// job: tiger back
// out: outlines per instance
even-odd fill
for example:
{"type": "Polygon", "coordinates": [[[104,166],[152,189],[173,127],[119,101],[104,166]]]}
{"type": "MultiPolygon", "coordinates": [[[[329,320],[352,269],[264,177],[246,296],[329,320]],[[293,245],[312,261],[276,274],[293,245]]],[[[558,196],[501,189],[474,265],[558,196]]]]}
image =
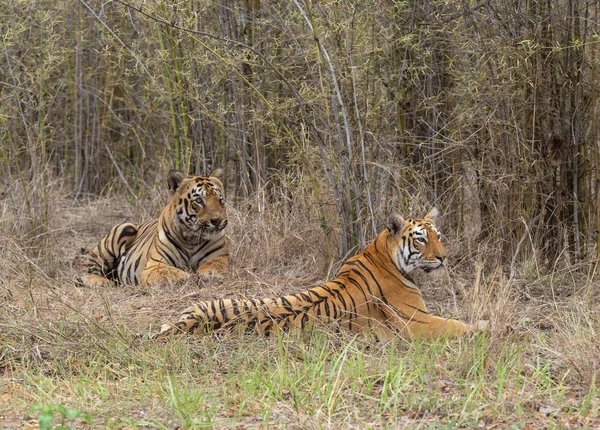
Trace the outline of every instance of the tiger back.
{"type": "Polygon", "coordinates": [[[83,284],[89,286],[110,285],[115,281],[122,283],[137,285],[154,284],[169,280],[173,281],[187,278],[190,270],[205,275],[222,276],[227,271],[229,262],[228,248],[224,230],[228,223],[224,198],[223,185],[219,178],[221,169],[208,176],[193,176],[187,177],[180,171],[170,171],[167,183],[172,196],[157,218],[139,225],[124,223],[113,227],[92,252],[88,266],[88,274],[82,277],[83,284]]]}
{"type": "Polygon", "coordinates": [[[431,315],[427,310],[420,291],[408,274],[417,268],[428,272],[442,267],[447,255],[434,222],[439,212],[434,208],[425,217],[405,219],[395,214],[390,215],[386,229],[360,253],[345,262],[335,279],[299,293],[271,299],[225,299],[202,302],[191,306],[184,311],[176,324],[162,326],[160,332],[150,337],[160,339],[176,333],[206,333],[240,326],[246,331],[268,335],[278,330],[291,328],[306,329],[317,323],[334,323],[338,326],[353,331],[369,331],[381,338],[390,338],[397,334],[413,336],[436,337],[442,336],[455,337],[470,331],[470,326],[460,321],[431,315]]]}

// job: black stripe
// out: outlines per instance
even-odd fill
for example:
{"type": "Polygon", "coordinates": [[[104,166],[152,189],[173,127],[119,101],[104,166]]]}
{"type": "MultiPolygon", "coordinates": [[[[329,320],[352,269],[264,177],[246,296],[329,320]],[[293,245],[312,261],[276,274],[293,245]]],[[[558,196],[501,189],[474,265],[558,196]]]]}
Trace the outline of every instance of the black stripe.
{"type": "Polygon", "coordinates": [[[310,296],[303,292],[297,294],[303,299],[303,300],[307,302],[312,303],[312,298],[310,296]]]}
{"type": "Polygon", "coordinates": [[[232,299],[231,301],[232,307],[232,311],[235,316],[239,318],[240,314],[238,300],[232,299]]]}
{"type": "Polygon", "coordinates": [[[319,295],[315,290],[315,289],[306,290],[308,294],[313,294],[316,296],[317,300],[318,301],[313,301],[313,304],[317,305],[323,301],[324,299],[325,301],[325,297],[319,295]]]}
{"type": "Polygon", "coordinates": [[[367,259],[372,265],[377,266],[377,264],[374,259],[372,255],[370,253],[366,252],[362,255],[364,255],[365,259],[367,259]]]}
{"type": "Polygon", "coordinates": [[[336,320],[338,319],[337,306],[335,303],[332,303],[333,315],[333,319],[336,320]]]}
{"type": "MultiPolygon", "coordinates": [[[[345,292],[348,298],[349,297],[352,303],[352,310],[356,309],[356,304],[353,296],[352,295],[352,294],[346,292],[345,288],[344,290],[344,294],[345,292]]],[[[339,292],[340,296],[342,296],[342,292],[339,292]]],[[[347,306],[345,303],[346,309],[347,311],[347,306]]]]}
{"type": "Polygon", "coordinates": [[[285,297],[280,297],[279,299],[282,305],[288,312],[292,312],[292,305],[290,301],[285,297]]]}
{"type": "Polygon", "coordinates": [[[115,251],[118,249],[119,245],[119,230],[121,226],[121,224],[119,224],[111,229],[111,230],[108,237],[110,241],[110,247],[107,247],[107,251],[109,249],[115,251]]]}
{"type": "MultiPolygon", "coordinates": [[[[221,250],[225,247],[225,243],[224,242],[217,247],[213,249],[212,249],[201,256],[198,261],[200,262],[201,261],[209,259],[210,256],[215,253],[221,250]]],[[[192,255],[197,256],[195,255],[199,254],[199,250],[192,255]]]]}
{"type": "Polygon", "coordinates": [[[382,299],[385,304],[388,304],[387,300],[384,294],[383,293],[381,286],[379,282],[373,274],[370,269],[365,266],[361,261],[357,261],[357,263],[363,267],[369,274],[375,283],[378,288],[380,293],[379,297],[382,299]]]}
{"type": "Polygon", "coordinates": [[[338,300],[340,301],[344,308],[344,310],[347,310],[347,305],[342,293],[338,290],[336,289],[332,289],[333,293],[332,294],[337,297],[338,300]]]}
{"type": "Polygon", "coordinates": [[[330,312],[329,301],[327,300],[326,299],[323,303],[324,308],[325,312],[325,315],[328,317],[330,317],[330,312]]]}
{"type": "MultiPolygon", "coordinates": [[[[374,295],[372,291],[369,283],[367,280],[367,279],[361,271],[353,268],[351,271],[354,274],[358,275],[362,280],[364,284],[364,285],[372,297],[374,297],[374,295]]],[[[350,277],[349,277],[348,279],[354,279],[350,277]]]]}
{"type": "MultiPolygon", "coordinates": [[[[424,324],[430,324],[430,322],[428,321],[422,321],[409,316],[398,309],[392,306],[389,306],[389,309],[393,310],[400,317],[408,322],[414,322],[424,324]]],[[[381,308],[385,315],[385,309],[383,307],[381,308]]]]}
{"type": "Polygon", "coordinates": [[[304,329],[306,325],[308,322],[308,314],[306,313],[304,313],[301,318],[301,329],[304,329]]]}
{"type": "MultiPolygon", "coordinates": [[[[164,245],[159,241],[158,245],[156,246],[156,250],[159,255],[165,260],[167,260],[168,266],[177,267],[178,265],[178,261],[174,258],[172,256],[168,251],[170,251],[169,248],[164,247],[164,245]]],[[[153,258],[156,261],[164,264],[164,262],[162,262],[153,258]]]]}
{"type": "Polygon", "coordinates": [[[428,315],[430,314],[426,311],[414,306],[410,305],[406,303],[403,303],[403,305],[413,309],[419,312],[424,314],[428,315]]]}
{"type": "Polygon", "coordinates": [[[163,217],[161,226],[166,238],[167,238],[168,242],[175,247],[177,251],[179,251],[180,255],[185,255],[185,257],[189,259],[190,256],[188,252],[183,248],[178,240],[173,236],[165,219],[163,217]]]}
{"type": "Polygon", "coordinates": [[[223,322],[224,322],[228,321],[227,314],[227,310],[225,307],[225,305],[223,299],[219,299],[219,303],[221,314],[221,315],[223,322]]]}
{"type": "Polygon", "coordinates": [[[331,289],[325,284],[321,286],[321,288],[328,292],[331,296],[332,293],[331,289]]]}
{"type": "MultiPolygon", "coordinates": [[[[372,301],[366,295],[362,286],[356,280],[352,278],[348,278],[348,281],[352,283],[354,286],[358,288],[363,295],[365,300],[365,303],[369,303],[372,301]]],[[[354,300],[353,301],[354,307],[356,307],[354,300]]],[[[352,297],[350,294],[348,295],[351,297],[352,297]]]]}

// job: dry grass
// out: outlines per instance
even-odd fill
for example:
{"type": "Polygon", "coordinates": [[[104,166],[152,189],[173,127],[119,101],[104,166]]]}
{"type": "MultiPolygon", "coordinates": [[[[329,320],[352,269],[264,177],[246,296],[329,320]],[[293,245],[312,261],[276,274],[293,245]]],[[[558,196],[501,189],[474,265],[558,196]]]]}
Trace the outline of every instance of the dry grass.
{"type": "MultiPolygon", "coordinates": [[[[81,248],[88,248],[118,220],[146,218],[157,212],[163,197],[160,191],[153,198],[127,203],[122,198],[102,199],[80,204],[54,196],[48,234],[29,239],[13,207],[6,200],[0,227],[1,272],[0,295],[0,421],[5,428],[36,427],[39,412],[27,412],[31,406],[66,407],[91,415],[95,427],[195,428],[200,427],[372,428],[541,427],[600,426],[597,386],[600,357],[598,284],[592,264],[528,277],[525,267],[519,280],[508,282],[501,269],[490,263],[493,255],[478,254],[480,265],[462,261],[459,271],[417,277],[432,312],[473,321],[484,317],[492,322],[490,333],[450,342],[410,342],[400,339],[390,344],[374,344],[367,339],[318,332],[309,337],[295,333],[272,339],[232,335],[221,338],[182,338],[163,344],[132,342],[132,335],[171,320],[192,301],[212,298],[274,296],[331,278],[334,265],[327,258],[327,247],[309,200],[288,208],[268,207],[258,212],[252,203],[238,203],[229,211],[233,264],[230,279],[224,283],[192,281],[187,283],[143,288],[82,289],[75,286],[72,278],[81,271],[81,248]]],[[[66,425],[86,426],[80,418],[65,419],[66,425]]],[[[447,239],[455,250],[458,239],[448,232],[447,239]]],[[[61,412],[54,410],[54,424],[60,424],[61,412]]]]}

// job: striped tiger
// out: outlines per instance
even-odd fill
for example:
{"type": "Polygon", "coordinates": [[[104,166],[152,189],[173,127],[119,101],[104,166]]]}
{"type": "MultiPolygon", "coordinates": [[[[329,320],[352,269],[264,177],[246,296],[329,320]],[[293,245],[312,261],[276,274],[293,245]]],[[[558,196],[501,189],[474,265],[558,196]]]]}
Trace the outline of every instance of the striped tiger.
{"type": "Polygon", "coordinates": [[[191,306],[183,312],[178,322],[173,325],[163,325],[159,333],[150,336],[151,339],[161,339],[176,333],[205,333],[241,326],[246,332],[257,332],[267,336],[277,330],[294,328],[309,329],[315,322],[332,323],[352,331],[370,331],[379,338],[389,339],[397,334],[412,336],[433,337],[454,337],[465,334],[472,328],[461,321],[431,315],[427,310],[420,291],[408,274],[417,268],[429,272],[443,266],[447,255],[434,222],[439,212],[434,208],[424,217],[404,219],[395,213],[389,216],[386,229],[360,253],[346,261],[335,279],[299,293],[275,298],[238,300],[224,299],[202,302],[191,306]]]}
{"type": "Polygon", "coordinates": [[[228,223],[224,201],[223,185],[219,178],[222,173],[221,168],[207,176],[194,176],[186,177],[181,171],[171,170],[168,176],[168,184],[171,195],[170,201],[161,212],[158,218],[139,225],[125,223],[114,226],[92,251],[88,265],[88,274],[80,278],[83,284],[89,286],[108,286],[117,281],[121,283],[139,285],[154,284],[169,280],[173,281],[187,278],[189,274],[184,269],[192,270],[204,275],[222,276],[227,270],[229,263],[228,247],[224,234],[224,229],[228,223]]]}

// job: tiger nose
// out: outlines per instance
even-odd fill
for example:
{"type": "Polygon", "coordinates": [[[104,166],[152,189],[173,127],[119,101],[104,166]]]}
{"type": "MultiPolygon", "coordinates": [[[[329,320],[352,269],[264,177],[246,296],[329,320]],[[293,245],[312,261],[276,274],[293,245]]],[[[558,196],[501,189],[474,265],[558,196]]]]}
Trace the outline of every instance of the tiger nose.
{"type": "Polygon", "coordinates": [[[436,258],[442,263],[446,260],[447,256],[447,251],[446,253],[445,249],[442,249],[441,251],[436,254],[436,258]]]}
{"type": "Polygon", "coordinates": [[[220,224],[220,219],[216,218],[214,218],[210,220],[212,225],[216,227],[217,226],[220,224]]]}

